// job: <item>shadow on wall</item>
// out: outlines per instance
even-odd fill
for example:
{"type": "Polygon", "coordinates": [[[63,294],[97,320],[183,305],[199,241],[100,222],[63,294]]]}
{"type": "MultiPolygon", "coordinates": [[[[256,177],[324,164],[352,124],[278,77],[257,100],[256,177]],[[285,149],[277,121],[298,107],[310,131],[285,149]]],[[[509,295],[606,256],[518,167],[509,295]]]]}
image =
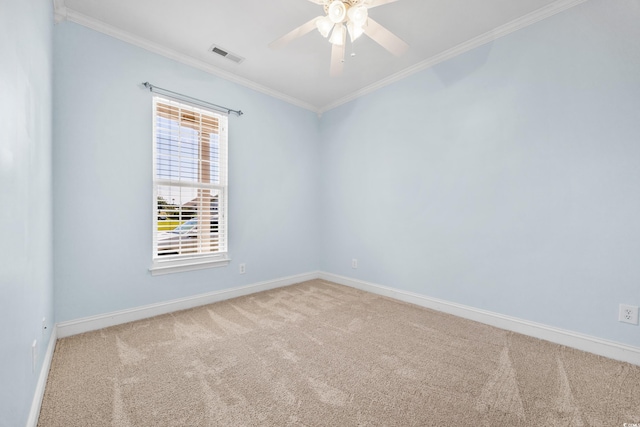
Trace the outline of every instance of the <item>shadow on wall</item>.
{"type": "Polygon", "coordinates": [[[493,42],[488,43],[473,49],[462,55],[459,55],[452,59],[442,62],[431,67],[434,73],[440,80],[444,86],[450,86],[462,80],[467,76],[472,75],[486,63],[493,48],[493,42]]]}

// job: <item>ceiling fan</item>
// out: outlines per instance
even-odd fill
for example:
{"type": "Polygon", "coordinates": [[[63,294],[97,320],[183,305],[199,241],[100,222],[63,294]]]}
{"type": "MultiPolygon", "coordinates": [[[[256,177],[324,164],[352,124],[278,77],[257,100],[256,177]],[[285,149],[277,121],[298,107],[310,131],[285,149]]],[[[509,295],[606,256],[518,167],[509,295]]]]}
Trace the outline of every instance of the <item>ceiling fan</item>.
{"type": "Polygon", "coordinates": [[[316,17],[269,44],[272,49],[279,49],[292,41],[317,29],[323,37],[328,38],[332,46],[331,56],[330,75],[334,76],[341,75],[343,68],[347,33],[352,44],[363,33],[394,55],[399,56],[407,50],[408,46],[405,42],[368,16],[368,9],[383,5],[398,0],[308,0],[323,7],[326,15],[316,17]]]}

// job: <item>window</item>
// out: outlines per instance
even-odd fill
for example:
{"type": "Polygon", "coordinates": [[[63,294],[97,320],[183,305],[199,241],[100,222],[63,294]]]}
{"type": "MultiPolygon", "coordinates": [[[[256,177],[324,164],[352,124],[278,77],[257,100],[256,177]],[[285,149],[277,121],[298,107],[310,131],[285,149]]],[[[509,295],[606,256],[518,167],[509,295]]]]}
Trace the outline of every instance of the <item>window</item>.
{"type": "Polygon", "coordinates": [[[158,274],[224,265],[228,265],[227,244],[227,116],[157,96],[153,100],[154,119],[153,146],[153,201],[153,264],[150,269],[153,275],[158,274]]]}

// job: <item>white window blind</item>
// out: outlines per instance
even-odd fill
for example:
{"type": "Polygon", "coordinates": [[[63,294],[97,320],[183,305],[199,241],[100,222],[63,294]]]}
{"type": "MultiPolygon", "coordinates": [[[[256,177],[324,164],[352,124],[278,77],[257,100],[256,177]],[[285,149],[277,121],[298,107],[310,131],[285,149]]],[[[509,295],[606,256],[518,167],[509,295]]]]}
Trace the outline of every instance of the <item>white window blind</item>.
{"type": "Polygon", "coordinates": [[[154,118],[153,146],[154,168],[154,222],[153,243],[154,265],[151,271],[178,266],[199,265],[227,259],[227,116],[162,97],[155,96],[153,100],[154,118]]]}

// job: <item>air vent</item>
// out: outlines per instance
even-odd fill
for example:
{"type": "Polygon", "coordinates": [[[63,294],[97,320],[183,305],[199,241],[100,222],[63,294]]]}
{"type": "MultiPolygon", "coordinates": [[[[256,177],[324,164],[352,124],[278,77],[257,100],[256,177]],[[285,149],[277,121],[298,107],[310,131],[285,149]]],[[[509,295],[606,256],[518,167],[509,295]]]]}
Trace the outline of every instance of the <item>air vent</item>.
{"type": "Polygon", "coordinates": [[[214,53],[232,61],[236,63],[240,63],[244,61],[245,58],[230,52],[227,50],[215,45],[213,45],[209,50],[214,53]]]}

